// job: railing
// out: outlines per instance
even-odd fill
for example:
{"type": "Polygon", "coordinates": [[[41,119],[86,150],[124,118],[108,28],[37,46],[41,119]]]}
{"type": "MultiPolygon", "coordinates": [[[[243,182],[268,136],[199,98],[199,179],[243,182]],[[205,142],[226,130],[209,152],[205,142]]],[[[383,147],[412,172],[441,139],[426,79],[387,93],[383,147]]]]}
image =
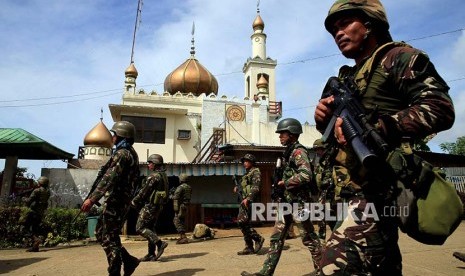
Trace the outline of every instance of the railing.
{"type": "Polygon", "coordinates": [[[225,130],[223,129],[215,129],[212,135],[201,149],[192,162],[193,163],[199,163],[204,162],[210,160],[212,160],[214,155],[217,154],[218,149],[218,145],[220,145],[224,144],[224,134],[225,130]]]}

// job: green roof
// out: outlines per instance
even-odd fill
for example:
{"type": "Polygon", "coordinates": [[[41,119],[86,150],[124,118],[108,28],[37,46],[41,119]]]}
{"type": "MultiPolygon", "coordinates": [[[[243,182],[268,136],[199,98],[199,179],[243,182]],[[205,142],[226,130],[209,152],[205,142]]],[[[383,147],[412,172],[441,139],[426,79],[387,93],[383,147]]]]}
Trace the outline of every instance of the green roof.
{"type": "Polygon", "coordinates": [[[0,158],[5,158],[8,156],[16,156],[20,159],[43,160],[55,160],[68,159],[72,158],[74,154],[69,153],[26,131],[19,128],[0,128],[0,158]]]}

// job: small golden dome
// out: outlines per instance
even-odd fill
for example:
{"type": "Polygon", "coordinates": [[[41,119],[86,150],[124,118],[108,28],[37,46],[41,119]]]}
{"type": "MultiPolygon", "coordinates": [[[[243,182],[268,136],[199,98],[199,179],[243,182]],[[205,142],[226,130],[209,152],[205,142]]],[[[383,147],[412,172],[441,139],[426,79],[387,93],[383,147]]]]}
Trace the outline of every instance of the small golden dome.
{"type": "Polygon", "coordinates": [[[268,88],[268,82],[262,73],[261,76],[258,81],[256,85],[258,89],[259,88],[268,88]]]}
{"type": "Polygon", "coordinates": [[[263,20],[262,19],[258,13],[257,16],[254,21],[252,26],[254,31],[258,29],[260,30],[264,30],[265,25],[263,20]]]}
{"type": "Polygon", "coordinates": [[[207,94],[214,93],[216,96],[218,92],[218,83],[216,79],[198,60],[193,57],[191,57],[168,75],[165,80],[164,85],[164,90],[172,94],[177,92],[186,93],[192,92],[196,97],[203,93],[207,94]]]}
{"type": "Polygon", "coordinates": [[[138,72],[132,61],[131,63],[127,69],[126,68],[125,75],[127,77],[132,77],[137,78],[138,74],[138,72]]]}
{"type": "Polygon", "coordinates": [[[99,146],[107,148],[111,148],[113,145],[112,139],[112,135],[108,129],[101,120],[97,125],[88,132],[84,139],[84,145],[87,146],[99,146]]]}

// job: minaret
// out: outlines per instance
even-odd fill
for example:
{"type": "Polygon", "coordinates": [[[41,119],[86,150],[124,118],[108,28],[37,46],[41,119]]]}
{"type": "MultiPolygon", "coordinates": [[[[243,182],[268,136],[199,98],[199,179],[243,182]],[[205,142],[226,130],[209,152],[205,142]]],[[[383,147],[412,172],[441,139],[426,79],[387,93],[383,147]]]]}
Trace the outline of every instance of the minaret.
{"type": "Polygon", "coordinates": [[[136,81],[138,74],[138,72],[134,64],[134,52],[135,44],[136,32],[140,23],[140,19],[142,4],[142,0],[139,0],[138,3],[136,16],[136,20],[134,28],[132,45],[131,56],[130,64],[126,70],[125,73],[125,78],[124,93],[127,94],[135,94],[136,88],[136,81]]]}
{"type": "Polygon", "coordinates": [[[259,96],[260,100],[267,100],[272,102],[276,101],[275,76],[275,68],[278,62],[266,56],[266,40],[267,36],[264,32],[265,25],[260,15],[259,0],[257,3],[257,15],[252,25],[253,33],[251,36],[252,48],[252,57],[248,58],[243,68],[243,71],[245,75],[245,97],[252,99],[255,95],[259,96]],[[258,83],[261,78],[265,79],[268,85],[267,91],[259,91],[258,83]]]}

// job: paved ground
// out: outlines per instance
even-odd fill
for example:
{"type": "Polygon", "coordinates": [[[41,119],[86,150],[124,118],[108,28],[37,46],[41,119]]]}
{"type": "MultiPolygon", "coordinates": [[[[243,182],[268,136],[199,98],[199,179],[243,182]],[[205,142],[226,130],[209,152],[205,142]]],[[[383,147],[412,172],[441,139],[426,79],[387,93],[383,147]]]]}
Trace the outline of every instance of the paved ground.
{"type": "MultiPolygon", "coordinates": [[[[168,241],[169,245],[158,262],[141,263],[133,275],[175,275],[180,276],[203,275],[239,275],[242,270],[258,271],[264,259],[264,253],[268,247],[264,246],[260,255],[237,256],[235,252],[243,248],[243,241],[239,231],[235,229],[217,231],[217,236],[214,240],[195,242],[185,245],[176,245],[173,236],[163,236],[163,239],[168,241]]],[[[0,275],[45,275],[49,276],[58,275],[106,275],[106,262],[104,254],[100,246],[94,243],[79,243],[51,248],[41,248],[41,252],[35,253],[27,253],[24,249],[0,250],[0,275]]],[[[465,252],[465,223],[464,221],[443,246],[429,246],[421,244],[402,234],[400,238],[400,245],[403,256],[404,275],[436,276],[441,275],[465,275],[465,264],[451,256],[454,251],[460,251],[465,252]]],[[[307,275],[313,270],[307,249],[301,244],[300,239],[286,240],[286,249],[283,253],[275,275],[307,275]]],[[[127,239],[122,238],[125,246],[131,254],[141,258],[146,252],[146,242],[141,240],[127,239]]],[[[269,226],[256,229],[267,238],[271,230],[269,226]]]]}

